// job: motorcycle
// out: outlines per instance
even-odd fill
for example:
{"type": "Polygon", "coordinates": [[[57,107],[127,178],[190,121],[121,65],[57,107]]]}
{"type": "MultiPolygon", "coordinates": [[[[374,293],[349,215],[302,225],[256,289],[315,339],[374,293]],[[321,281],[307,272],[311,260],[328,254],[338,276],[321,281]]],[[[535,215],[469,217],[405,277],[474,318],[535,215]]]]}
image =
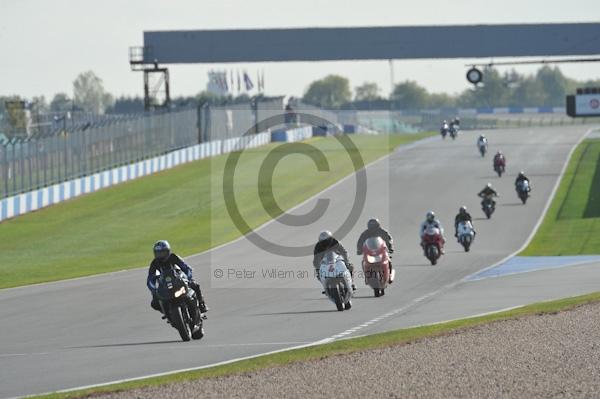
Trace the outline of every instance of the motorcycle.
{"type": "Polygon", "coordinates": [[[204,336],[203,323],[198,304],[196,293],[189,285],[187,276],[176,266],[160,274],[158,281],[157,295],[161,309],[167,320],[167,322],[177,329],[183,341],[187,341],[200,339],[204,336]]]}
{"type": "Polygon", "coordinates": [[[457,227],[457,235],[458,241],[463,247],[466,253],[470,251],[470,247],[475,237],[475,233],[472,225],[470,221],[460,221],[457,227]]]}
{"type": "Polygon", "coordinates": [[[450,125],[449,130],[450,137],[454,140],[457,137],[458,133],[458,128],[454,125],[450,125]]]}
{"type": "Polygon", "coordinates": [[[447,134],[448,134],[449,129],[448,125],[443,125],[441,129],[440,128],[440,133],[443,139],[445,139],[447,134]]]}
{"type": "Polygon", "coordinates": [[[495,201],[491,198],[484,198],[482,202],[482,210],[488,219],[490,219],[495,210],[495,201]]]}
{"type": "Polygon", "coordinates": [[[482,143],[484,144],[478,143],[478,146],[481,156],[484,157],[487,151],[487,143],[482,143]]]}
{"type": "Polygon", "coordinates": [[[526,180],[522,180],[517,183],[516,189],[518,197],[520,198],[523,204],[526,204],[526,202],[529,196],[529,194],[531,190],[529,182],[526,180]]]}
{"type": "Polygon", "coordinates": [[[395,274],[395,270],[390,271],[389,267],[390,261],[389,251],[383,239],[379,237],[371,237],[364,242],[362,250],[363,257],[362,264],[363,271],[365,275],[365,284],[373,289],[375,298],[385,295],[385,290],[389,283],[393,281],[395,274]]]}
{"type": "Polygon", "coordinates": [[[441,251],[442,239],[441,232],[439,228],[432,226],[428,226],[423,235],[423,242],[422,244],[424,249],[425,255],[432,265],[436,265],[438,260],[441,255],[441,251]]]}
{"type": "Polygon", "coordinates": [[[352,306],[351,300],[352,294],[352,281],[350,273],[342,257],[333,251],[328,251],[321,262],[319,272],[319,277],[324,289],[325,293],[330,300],[335,304],[338,311],[349,310],[352,306]]]}
{"type": "Polygon", "coordinates": [[[505,171],[506,162],[504,158],[499,158],[501,159],[494,159],[494,170],[498,175],[500,178],[505,171]]]}

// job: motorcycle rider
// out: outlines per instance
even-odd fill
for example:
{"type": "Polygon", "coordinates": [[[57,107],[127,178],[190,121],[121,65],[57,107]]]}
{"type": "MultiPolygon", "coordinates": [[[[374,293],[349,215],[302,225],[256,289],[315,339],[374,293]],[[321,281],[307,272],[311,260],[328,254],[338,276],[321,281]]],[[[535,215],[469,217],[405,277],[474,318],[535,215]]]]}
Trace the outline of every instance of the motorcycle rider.
{"type": "MultiPolygon", "coordinates": [[[[458,213],[455,217],[455,237],[458,237],[458,226],[460,222],[470,222],[472,225],[472,219],[471,215],[467,212],[467,210],[466,206],[461,206],[458,213]]],[[[476,233],[473,227],[473,231],[476,235],[476,233]]]]}
{"type": "Polygon", "coordinates": [[[529,178],[524,174],[524,171],[520,171],[515,181],[515,188],[517,188],[520,182],[526,181],[528,183],[531,189],[531,186],[529,178]]]}
{"type": "Polygon", "coordinates": [[[452,120],[451,124],[457,127],[460,127],[460,120],[458,116],[457,116],[452,120]]]}
{"type": "Polygon", "coordinates": [[[194,290],[197,296],[199,308],[201,313],[205,313],[208,311],[199,284],[192,279],[192,268],[180,257],[171,251],[170,244],[165,240],[158,240],[153,246],[154,258],[151,263],[148,271],[147,284],[148,289],[151,291],[152,295],[151,307],[156,310],[161,311],[156,291],[157,287],[157,281],[159,277],[157,274],[176,265],[187,275],[189,286],[194,290]]]}
{"type": "Polygon", "coordinates": [[[439,229],[440,232],[441,244],[440,252],[443,254],[445,253],[444,248],[445,243],[444,230],[440,222],[436,217],[434,211],[428,211],[426,215],[426,220],[421,224],[419,233],[421,241],[421,246],[425,251],[424,240],[424,235],[427,228],[431,226],[439,229]]]}
{"type": "Polygon", "coordinates": [[[443,120],[443,121],[440,128],[440,133],[443,135],[447,134],[449,130],[449,126],[447,120],[443,120]]]}
{"type": "Polygon", "coordinates": [[[331,231],[324,231],[319,234],[318,241],[314,248],[313,265],[315,269],[315,275],[320,281],[320,277],[319,275],[321,262],[327,251],[332,250],[342,257],[350,273],[352,280],[352,289],[356,291],[356,286],[353,279],[354,273],[354,266],[349,262],[347,251],[339,241],[333,237],[331,231]]]}
{"type": "MultiPolygon", "coordinates": [[[[368,219],[367,228],[360,236],[357,242],[357,255],[362,255],[362,250],[364,242],[369,238],[375,237],[379,237],[385,242],[388,249],[389,254],[392,254],[394,252],[393,243],[393,239],[387,231],[381,227],[379,220],[375,218],[368,219]]],[[[390,278],[391,280],[392,264],[390,259],[389,264],[390,278]]],[[[389,281],[390,284],[393,281],[389,280],[389,281]]]]}
{"type": "Polygon", "coordinates": [[[495,208],[495,202],[493,198],[494,197],[498,197],[499,195],[496,190],[492,188],[492,184],[491,183],[487,183],[487,184],[478,194],[478,196],[482,198],[482,203],[481,201],[482,206],[483,206],[486,200],[491,200],[493,208],[494,206],[495,208]]]}
{"type": "Polygon", "coordinates": [[[477,142],[477,144],[478,148],[485,147],[487,147],[488,143],[487,139],[484,134],[481,134],[478,139],[477,142]]]}
{"type": "Polygon", "coordinates": [[[504,154],[500,150],[495,154],[494,159],[494,166],[499,165],[503,160],[505,164],[506,162],[506,160],[504,154]]]}

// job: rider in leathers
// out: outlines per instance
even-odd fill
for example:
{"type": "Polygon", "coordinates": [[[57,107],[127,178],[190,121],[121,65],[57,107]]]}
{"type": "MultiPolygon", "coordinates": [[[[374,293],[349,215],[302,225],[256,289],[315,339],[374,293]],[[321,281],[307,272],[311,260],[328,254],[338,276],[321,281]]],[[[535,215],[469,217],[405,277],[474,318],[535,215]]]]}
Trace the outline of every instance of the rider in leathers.
{"type": "Polygon", "coordinates": [[[339,241],[333,237],[331,231],[324,231],[319,234],[319,240],[314,248],[313,265],[315,269],[315,274],[319,280],[320,278],[319,274],[321,262],[327,251],[332,250],[342,257],[352,277],[352,290],[357,290],[353,280],[354,272],[354,268],[349,260],[347,251],[339,241]]]}
{"type": "MultiPolygon", "coordinates": [[[[530,184],[529,178],[525,175],[523,171],[520,171],[515,181],[515,188],[517,188],[520,182],[525,181],[526,181],[530,184]]],[[[530,186],[531,188],[531,185],[530,186]]]]}
{"type": "MultiPolygon", "coordinates": [[[[393,243],[393,239],[387,231],[381,227],[379,220],[376,218],[370,218],[367,224],[367,228],[360,236],[357,242],[357,255],[362,255],[362,250],[364,243],[368,238],[375,237],[379,237],[385,242],[388,249],[389,254],[392,254],[394,252],[393,243]]],[[[391,282],[392,263],[390,259],[389,263],[390,279],[390,284],[391,282]]]]}
{"type": "Polygon", "coordinates": [[[455,237],[458,237],[458,227],[459,223],[464,222],[470,222],[472,225],[472,219],[471,215],[467,212],[467,210],[466,206],[461,206],[458,213],[455,217],[455,221],[454,225],[455,229],[455,237]]]}
{"type": "Polygon", "coordinates": [[[147,284],[148,289],[151,291],[152,295],[151,307],[156,310],[161,311],[157,295],[156,296],[157,282],[158,278],[157,271],[160,273],[176,265],[187,275],[189,286],[196,292],[199,308],[201,313],[206,313],[208,309],[205,303],[199,284],[192,279],[192,268],[184,262],[182,258],[171,252],[170,244],[165,240],[160,240],[155,243],[153,247],[154,255],[155,256],[151,263],[148,271],[147,284]]]}
{"type": "Polygon", "coordinates": [[[419,232],[420,237],[421,241],[421,245],[425,250],[423,240],[424,234],[428,227],[432,226],[438,228],[440,232],[441,240],[441,246],[440,250],[443,255],[445,253],[444,249],[445,239],[444,234],[444,230],[439,220],[435,218],[435,214],[432,210],[426,213],[426,220],[421,224],[419,232]]]}
{"type": "Polygon", "coordinates": [[[478,193],[478,196],[482,198],[482,202],[481,203],[483,207],[485,201],[488,199],[492,201],[492,206],[495,207],[495,202],[493,198],[499,196],[496,190],[493,189],[491,183],[487,183],[486,187],[478,193]]]}

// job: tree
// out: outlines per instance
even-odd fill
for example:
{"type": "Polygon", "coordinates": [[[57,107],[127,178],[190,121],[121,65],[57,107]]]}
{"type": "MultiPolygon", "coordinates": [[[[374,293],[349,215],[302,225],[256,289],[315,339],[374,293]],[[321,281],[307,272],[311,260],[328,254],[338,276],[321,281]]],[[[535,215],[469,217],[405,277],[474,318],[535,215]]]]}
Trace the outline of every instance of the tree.
{"type": "Polygon", "coordinates": [[[361,85],[355,88],[355,96],[354,101],[377,101],[383,99],[380,95],[381,90],[377,84],[373,82],[366,82],[361,85]]]}
{"type": "Polygon", "coordinates": [[[63,93],[56,93],[50,103],[50,110],[53,112],[64,112],[68,111],[72,109],[72,101],[67,94],[63,93]]]}
{"type": "Polygon", "coordinates": [[[327,107],[336,108],[345,103],[351,101],[351,93],[349,81],[348,79],[337,75],[330,75],[322,79],[312,82],[304,94],[303,101],[307,103],[322,107],[327,107]]]}
{"type": "Polygon", "coordinates": [[[73,83],[74,102],[85,111],[97,114],[103,114],[107,108],[113,104],[113,96],[104,90],[102,80],[91,71],[80,73],[73,83]]]}
{"type": "Polygon", "coordinates": [[[392,101],[394,102],[394,106],[398,108],[409,109],[420,109],[428,107],[428,98],[429,94],[425,88],[419,85],[414,81],[410,81],[406,81],[395,85],[392,95],[392,101]]]}
{"type": "Polygon", "coordinates": [[[546,65],[537,70],[536,79],[540,82],[545,94],[545,99],[542,105],[549,106],[554,106],[564,104],[567,91],[568,82],[558,67],[551,67],[546,65]]]}

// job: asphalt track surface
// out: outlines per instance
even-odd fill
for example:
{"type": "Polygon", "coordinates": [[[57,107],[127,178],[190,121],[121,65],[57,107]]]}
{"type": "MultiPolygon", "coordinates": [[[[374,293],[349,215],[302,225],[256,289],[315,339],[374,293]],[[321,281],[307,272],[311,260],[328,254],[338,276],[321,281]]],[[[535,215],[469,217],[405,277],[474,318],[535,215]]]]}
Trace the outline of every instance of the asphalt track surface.
{"type": "MultiPolygon", "coordinates": [[[[315,278],[255,278],[267,269],[311,271],[311,257],[279,257],[243,238],[209,252],[187,258],[205,292],[210,311],[203,340],[181,343],[176,331],[162,321],[158,313],[149,309],[149,294],[145,286],[145,270],[139,269],[80,279],[0,291],[0,397],[12,397],[102,383],[206,365],[300,345],[462,317],[535,301],[594,291],[600,286],[600,274],[595,264],[467,282],[462,279],[505,258],[523,245],[538,222],[570,151],[589,128],[581,126],[488,131],[491,152],[501,148],[508,158],[507,175],[498,179],[491,169],[491,154],[481,159],[474,143],[479,132],[463,132],[456,141],[435,139],[404,148],[367,167],[368,197],[359,222],[343,240],[355,264],[360,264],[354,245],[368,217],[377,215],[394,236],[397,247],[393,260],[397,273],[395,282],[380,299],[359,279],[352,310],[340,312],[323,296],[315,278]],[[416,231],[428,209],[435,209],[446,229],[446,254],[434,268],[422,255],[416,231]],[[472,213],[478,234],[470,253],[465,253],[452,237],[453,216],[461,205],[466,205],[472,213]],[[485,220],[476,194],[489,180],[501,194],[493,219],[485,220]],[[526,206],[520,204],[513,188],[514,177],[521,168],[532,178],[533,194],[526,206]],[[233,274],[243,269],[256,272],[253,279],[233,274]],[[217,268],[230,278],[215,278],[217,268]]],[[[349,177],[318,195],[331,200],[326,214],[310,227],[288,227],[275,220],[258,230],[261,235],[282,245],[306,245],[313,243],[321,229],[335,230],[348,215],[354,198],[355,180],[349,177]]],[[[291,211],[301,215],[313,209],[317,197],[291,211]]]]}

